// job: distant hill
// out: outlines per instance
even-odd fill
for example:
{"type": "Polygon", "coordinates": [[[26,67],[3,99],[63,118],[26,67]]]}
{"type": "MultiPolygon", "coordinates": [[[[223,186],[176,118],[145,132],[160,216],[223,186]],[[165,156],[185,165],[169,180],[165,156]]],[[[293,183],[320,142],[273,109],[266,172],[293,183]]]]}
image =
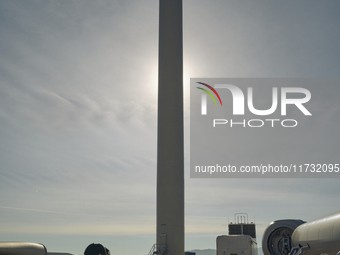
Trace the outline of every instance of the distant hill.
{"type": "Polygon", "coordinates": [[[200,250],[196,249],[198,250],[190,250],[190,252],[195,252],[196,254],[197,255],[216,255],[216,250],[214,249],[208,249],[200,250]]]}
{"type": "MultiPolygon", "coordinates": [[[[195,252],[196,254],[197,255],[216,255],[216,250],[214,249],[207,249],[201,250],[197,249],[195,250],[191,250],[188,252],[195,252]]],[[[260,247],[258,247],[258,255],[263,255],[262,248],[260,247]]]]}

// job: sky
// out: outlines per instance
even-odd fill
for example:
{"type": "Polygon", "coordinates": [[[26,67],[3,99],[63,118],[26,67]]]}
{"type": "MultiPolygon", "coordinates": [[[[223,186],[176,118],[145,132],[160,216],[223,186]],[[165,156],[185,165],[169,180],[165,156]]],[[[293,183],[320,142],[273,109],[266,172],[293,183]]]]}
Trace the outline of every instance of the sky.
{"type": "MultiPolygon", "coordinates": [[[[101,0],[40,1],[26,0],[0,0],[0,226],[0,241],[28,241],[42,243],[51,251],[82,254],[89,243],[98,242],[109,248],[112,255],[134,255],[147,254],[156,239],[156,173],[158,0],[107,1],[101,0]]],[[[204,77],[243,78],[338,78],[340,63],[340,3],[336,0],[288,0],[284,1],[254,0],[183,0],[184,53],[185,187],[186,250],[216,248],[216,236],[227,233],[227,223],[233,219],[235,213],[247,212],[251,221],[256,221],[259,244],[264,230],[272,220],[291,218],[309,221],[340,210],[338,195],[340,190],[337,179],[190,179],[189,166],[190,143],[189,136],[190,127],[189,88],[190,78],[204,77]]],[[[339,114],[340,104],[334,103],[334,112],[339,114]]]]}

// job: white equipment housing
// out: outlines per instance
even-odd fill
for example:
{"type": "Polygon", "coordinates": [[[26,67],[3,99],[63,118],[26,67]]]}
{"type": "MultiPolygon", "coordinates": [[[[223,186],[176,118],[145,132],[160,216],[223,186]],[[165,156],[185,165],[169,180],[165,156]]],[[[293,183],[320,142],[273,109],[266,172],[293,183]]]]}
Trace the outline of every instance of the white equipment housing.
{"type": "Polygon", "coordinates": [[[46,255],[47,251],[45,246],[41,244],[32,243],[28,242],[0,242],[0,255],[46,255]]]}
{"type": "Polygon", "coordinates": [[[258,251],[256,239],[256,230],[255,223],[251,222],[250,224],[248,221],[248,213],[236,213],[234,216],[234,223],[231,222],[228,226],[229,235],[218,236],[216,240],[216,245],[217,255],[257,255],[258,251]]]}
{"type": "Polygon", "coordinates": [[[257,244],[256,242],[251,236],[247,235],[223,235],[217,237],[217,255],[256,255],[258,254],[257,249],[257,244]]]}

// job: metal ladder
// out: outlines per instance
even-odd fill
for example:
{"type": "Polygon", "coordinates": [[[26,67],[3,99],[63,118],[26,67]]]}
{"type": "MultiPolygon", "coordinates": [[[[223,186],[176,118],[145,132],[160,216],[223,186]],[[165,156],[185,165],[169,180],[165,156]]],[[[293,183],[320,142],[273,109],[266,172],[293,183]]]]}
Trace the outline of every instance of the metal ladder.
{"type": "Polygon", "coordinates": [[[150,250],[148,254],[149,255],[153,255],[158,254],[157,248],[157,244],[156,243],[154,244],[153,245],[150,250]]]}

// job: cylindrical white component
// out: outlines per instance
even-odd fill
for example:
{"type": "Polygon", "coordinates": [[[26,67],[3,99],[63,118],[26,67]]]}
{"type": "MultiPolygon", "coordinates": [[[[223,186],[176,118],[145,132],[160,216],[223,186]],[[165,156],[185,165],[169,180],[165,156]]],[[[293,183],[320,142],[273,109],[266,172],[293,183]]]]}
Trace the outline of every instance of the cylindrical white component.
{"type": "Polygon", "coordinates": [[[307,244],[312,248],[304,254],[309,255],[318,255],[323,254],[336,255],[340,250],[340,212],[334,214],[306,223],[296,228],[292,236],[292,243],[293,247],[297,247],[298,245],[307,246],[307,244]]]}
{"type": "Polygon", "coordinates": [[[184,159],[183,118],[183,66],[182,33],[182,0],[160,0],[159,32],[159,76],[158,99],[158,139],[157,162],[157,248],[162,254],[177,255],[184,255],[184,159]]]}
{"type": "Polygon", "coordinates": [[[0,242],[0,255],[46,255],[47,251],[44,245],[40,244],[25,242],[0,242]]]}

